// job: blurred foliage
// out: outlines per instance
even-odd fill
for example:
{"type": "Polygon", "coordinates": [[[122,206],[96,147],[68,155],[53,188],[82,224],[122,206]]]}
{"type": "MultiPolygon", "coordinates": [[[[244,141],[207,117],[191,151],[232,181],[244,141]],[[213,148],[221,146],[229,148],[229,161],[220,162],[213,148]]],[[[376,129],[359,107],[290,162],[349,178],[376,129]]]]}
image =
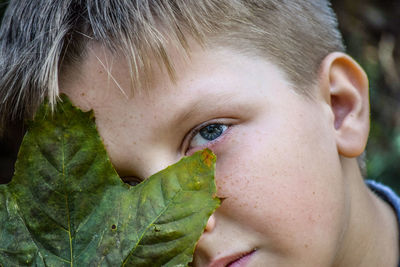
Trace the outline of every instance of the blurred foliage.
{"type": "MultiPolygon", "coordinates": [[[[348,53],[357,60],[366,71],[370,80],[371,118],[371,129],[370,138],[367,148],[366,160],[367,166],[367,177],[387,184],[400,193],[400,70],[400,0],[332,0],[332,5],[338,16],[339,26],[344,38],[348,53]]],[[[15,161],[18,148],[23,132],[22,124],[18,121],[0,141],[0,182],[6,182],[12,176],[13,168],[13,162],[15,161]]],[[[3,13],[6,1],[0,0],[0,17],[3,13]]]]}
{"type": "Polygon", "coordinates": [[[337,14],[341,31],[349,54],[356,59],[365,70],[370,80],[371,124],[370,138],[367,147],[366,157],[367,169],[367,178],[376,180],[387,184],[400,193],[400,68],[400,1],[396,0],[332,0],[332,6],[337,14]]]}

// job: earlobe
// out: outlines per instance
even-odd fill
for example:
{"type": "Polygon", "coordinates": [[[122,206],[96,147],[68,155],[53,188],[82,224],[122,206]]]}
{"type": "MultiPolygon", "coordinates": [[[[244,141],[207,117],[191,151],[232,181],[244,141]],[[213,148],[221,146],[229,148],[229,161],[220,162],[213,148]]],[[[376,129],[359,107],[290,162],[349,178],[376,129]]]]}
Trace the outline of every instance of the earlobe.
{"type": "Polygon", "coordinates": [[[340,155],[347,157],[358,157],[364,150],[367,142],[369,131],[369,103],[368,80],[366,75],[362,68],[350,57],[344,53],[336,52],[327,56],[322,63],[320,69],[319,84],[320,88],[323,92],[323,96],[329,104],[334,116],[334,123],[333,128],[335,133],[337,148],[340,155]]]}

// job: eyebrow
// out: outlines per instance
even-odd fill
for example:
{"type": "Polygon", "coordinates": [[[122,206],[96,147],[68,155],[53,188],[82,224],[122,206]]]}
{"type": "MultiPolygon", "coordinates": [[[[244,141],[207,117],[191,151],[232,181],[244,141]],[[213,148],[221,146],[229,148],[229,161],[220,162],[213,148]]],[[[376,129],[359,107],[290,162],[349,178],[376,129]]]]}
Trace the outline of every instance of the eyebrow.
{"type": "Polygon", "coordinates": [[[236,96],[232,93],[207,93],[193,101],[191,101],[184,107],[177,112],[178,114],[173,120],[176,125],[185,123],[189,121],[194,117],[201,111],[204,111],[204,105],[210,104],[210,112],[218,110],[221,106],[232,105],[237,105],[236,101],[232,99],[236,96]],[[218,106],[215,105],[218,103],[218,106]]]}

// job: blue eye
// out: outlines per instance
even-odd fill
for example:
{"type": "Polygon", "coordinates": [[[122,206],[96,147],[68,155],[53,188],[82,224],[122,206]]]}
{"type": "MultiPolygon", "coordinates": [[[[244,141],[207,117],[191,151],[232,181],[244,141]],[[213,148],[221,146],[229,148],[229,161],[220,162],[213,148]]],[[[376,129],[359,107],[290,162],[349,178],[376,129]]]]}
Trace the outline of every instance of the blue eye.
{"type": "Polygon", "coordinates": [[[223,133],[224,129],[224,125],[218,124],[212,124],[202,128],[199,132],[199,134],[205,139],[209,141],[211,141],[217,138],[223,133]]]}
{"type": "Polygon", "coordinates": [[[211,124],[206,126],[202,128],[195,134],[190,142],[189,146],[190,148],[204,145],[219,138],[228,128],[228,126],[223,124],[215,123],[216,124],[211,124]]]}

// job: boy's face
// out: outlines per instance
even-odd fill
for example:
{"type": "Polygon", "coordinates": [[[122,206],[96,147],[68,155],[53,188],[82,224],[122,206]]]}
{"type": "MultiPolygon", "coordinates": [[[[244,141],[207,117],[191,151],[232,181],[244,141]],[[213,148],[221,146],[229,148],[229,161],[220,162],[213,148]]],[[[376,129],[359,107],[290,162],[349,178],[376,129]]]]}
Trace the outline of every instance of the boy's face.
{"type": "Polygon", "coordinates": [[[334,136],[334,117],[331,109],[317,90],[314,101],[294,92],[283,73],[274,65],[263,59],[241,54],[228,48],[205,50],[194,48],[188,63],[182,61],[178,53],[174,52],[177,76],[176,84],[172,83],[165,72],[154,69],[150,91],[131,93],[129,68],[123,57],[117,58],[95,45],[79,70],[60,86],[74,103],[84,109],[94,109],[97,126],[113,164],[122,177],[138,177],[143,179],[177,161],[183,156],[206,147],[212,149],[217,156],[216,179],[219,197],[225,198],[221,206],[212,216],[209,224],[196,248],[194,266],[224,266],[248,253],[252,253],[238,261],[249,266],[329,266],[336,256],[346,224],[348,199],[334,136]],[[111,69],[112,79],[108,74],[104,67],[111,69]]]}

